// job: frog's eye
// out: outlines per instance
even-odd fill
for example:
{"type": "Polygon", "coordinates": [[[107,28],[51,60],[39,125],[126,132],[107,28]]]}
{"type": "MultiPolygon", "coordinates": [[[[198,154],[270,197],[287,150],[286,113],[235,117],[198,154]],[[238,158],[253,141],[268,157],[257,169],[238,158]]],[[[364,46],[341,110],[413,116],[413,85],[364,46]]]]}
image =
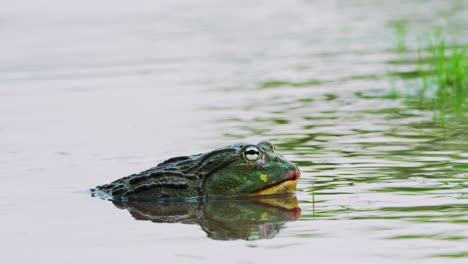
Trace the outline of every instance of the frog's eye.
{"type": "Polygon", "coordinates": [[[258,148],[254,146],[248,146],[244,151],[244,155],[246,159],[250,161],[254,161],[258,159],[260,156],[260,152],[258,148]]]}

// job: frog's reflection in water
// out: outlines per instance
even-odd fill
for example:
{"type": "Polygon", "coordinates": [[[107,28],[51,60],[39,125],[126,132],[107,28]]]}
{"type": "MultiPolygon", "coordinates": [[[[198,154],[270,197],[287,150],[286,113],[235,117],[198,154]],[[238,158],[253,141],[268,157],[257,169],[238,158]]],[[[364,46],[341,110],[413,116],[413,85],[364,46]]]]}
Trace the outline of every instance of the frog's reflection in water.
{"type": "Polygon", "coordinates": [[[138,220],[148,220],[157,223],[173,223],[198,224],[207,233],[210,238],[218,240],[233,240],[237,239],[252,240],[271,238],[275,237],[284,226],[285,222],[298,220],[301,211],[298,205],[295,195],[289,194],[290,195],[253,197],[248,198],[236,199],[211,200],[200,202],[126,202],[115,201],[113,202],[119,209],[127,209],[134,218],[138,220]]]}

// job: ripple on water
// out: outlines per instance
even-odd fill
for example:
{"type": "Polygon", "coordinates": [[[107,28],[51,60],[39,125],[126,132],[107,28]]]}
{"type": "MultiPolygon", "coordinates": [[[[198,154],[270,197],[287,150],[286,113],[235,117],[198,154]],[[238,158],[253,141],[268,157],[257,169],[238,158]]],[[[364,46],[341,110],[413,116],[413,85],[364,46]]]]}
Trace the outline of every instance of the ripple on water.
{"type": "MultiPolygon", "coordinates": [[[[468,235],[464,228],[468,220],[468,213],[465,200],[468,196],[468,184],[464,165],[456,165],[466,163],[466,153],[468,146],[464,123],[456,123],[447,129],[430,122],[432,114],[407,108],[397,100],[371,98],[367,99],[352,93],[340,91],[340,96],[331,102],[325,93],[322,97],[315,89],[322,84],[314,83],[308,86],[309,90],[296,89],[303,85],[272,81],[268,88],[294,87],[294,96],[285,97],[262,94],[239,107],[242,111],[230,112],[229,118],[223,119],[223,129],[237,132],[224,135],[242,138],[267,137],[277,144],[278,149],[297,164],[302,171],[298,194],[302,209],[302,221],[336,220],[353,222],[375,220],[375,228],[381,231],[367,231],[386,240],[424,239],[431,241],[464,241],[468,235]]],[[[303,229],[297,228],[291,231],[295,236],[312,238],[336,236],[346,229],[346,225],[335,224],[334,229],[320,228],[311,232],[303,224],[303,229]]],[[[433,256],[426,249],[421,256],[433,256]]],[[[464,257],[462,252],[455,256],[464,257]]],[[[437,257],[450,257],[442,254],[437,257]]]]}
{"type": "MultiPolygon", "coordinates": [[[[468,177],[468,125],[460,122],[449,123],[446,130],[432,122],[432,113],[408,108],[401,99],[391,100],[391,90],[408,88],[392,76],[400,77],[411,86],[416,86],[417,42],[412,35],[426,30],[436,21],[445,20],[450,30],[453,21],[458,20],[460,33],[466,31],[467,10],[465,0],[392,1],[196,1],[97,1],[92,5],[74,4],[67,0],[30,1],[27,9],[13,3],[1,7],[0,24],[2,31],[0,77],[0,147],[3,190],[0,194],[1,236],[9,246],[2,256],[22,262],[75,263],[106,262],[119,263],[160,261],[172,263],[249,263],[255,261],[278,263],[309,260],[333,263],[439,263],[466,262],[468,177]],[[278,151],[297,164],[302,172],[297,193],[300,211],[277,204],[250,202],[195,203],[181,205],[113,204],[88,197],[83,191],[91,186],[133,173],[175,155],[196,153],[240,141],[256,142],[267,138],[277,144],[278,151]],[[395,52],[395,22],[407,24],[407,53],[395,52]],[[220,242],[216,239],[237,241],[220,242]]],[[[468,34],[458,34],[465,42],[468,34]]]]}

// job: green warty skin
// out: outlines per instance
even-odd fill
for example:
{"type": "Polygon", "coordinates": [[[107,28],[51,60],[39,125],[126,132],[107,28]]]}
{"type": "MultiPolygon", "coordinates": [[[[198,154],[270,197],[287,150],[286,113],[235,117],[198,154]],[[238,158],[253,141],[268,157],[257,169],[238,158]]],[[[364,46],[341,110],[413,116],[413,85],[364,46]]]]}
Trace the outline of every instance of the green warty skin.
{"type": "Polygon", "coordinates": [[[262,141],[257,144],[237,144],[217,149],[207,153],[171,158],[150,169],[117,180],[111,183],[98,186],[92,190],[93,195],[113,200],[150,200],[173,199],[203,197],[220,197],[244,195],[250,195],[289,180],[296,180],[299,174],[297,167],[274,151],[274,145],[267,141],[262,141]]]}

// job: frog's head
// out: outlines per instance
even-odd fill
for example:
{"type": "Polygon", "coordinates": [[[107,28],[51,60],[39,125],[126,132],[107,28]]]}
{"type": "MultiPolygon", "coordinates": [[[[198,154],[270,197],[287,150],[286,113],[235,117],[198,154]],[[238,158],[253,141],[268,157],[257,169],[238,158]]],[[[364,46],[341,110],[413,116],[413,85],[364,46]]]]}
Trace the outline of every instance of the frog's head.
{"type": "MultiPolygon", "coordinates": [[[[275,149],[274,145],[267,141],[262,141],[256,145],[250,144],[238,144],[226,148],[213,151],[219,153],[222,159],[214,159],[211,161],[217,160],[218,166],[207,173],[204,179],[202,189],[206,196],[253,195],[259,195],[279,193],[290,193],[295,192],[298,178],[300,173],[297,167],[280,155],[275,153],[275,149]],[[227,156],[225,149],[229,153],[227,156]]],[[[211,156],[217,156],[216,154],[211,156]]]]}

